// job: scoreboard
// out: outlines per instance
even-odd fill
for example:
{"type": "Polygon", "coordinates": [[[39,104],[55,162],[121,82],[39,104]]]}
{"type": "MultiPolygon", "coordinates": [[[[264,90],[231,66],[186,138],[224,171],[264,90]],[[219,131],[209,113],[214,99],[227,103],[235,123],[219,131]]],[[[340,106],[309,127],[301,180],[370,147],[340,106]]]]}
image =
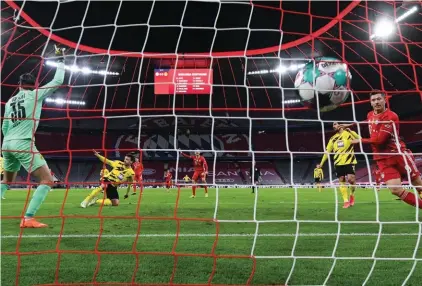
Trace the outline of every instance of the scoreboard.
{"type": "Polygon", "coordinates": [[[212,69],[154,69],[154,88],[155,94],[167,94],[165,95],[174,94],[210,94],[212,90],[211,86],[213,82],[213,73],[212,69]]]}

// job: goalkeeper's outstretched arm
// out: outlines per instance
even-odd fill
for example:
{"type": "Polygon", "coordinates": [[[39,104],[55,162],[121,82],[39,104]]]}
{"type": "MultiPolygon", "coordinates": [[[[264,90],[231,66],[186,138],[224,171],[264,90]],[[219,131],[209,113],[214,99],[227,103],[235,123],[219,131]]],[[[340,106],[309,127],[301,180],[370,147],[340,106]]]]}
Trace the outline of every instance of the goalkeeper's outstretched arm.
{"type": "Polygon", "coordinates": [[[58,49],[55,45],[55,53],[58,57],[59,55],[58,63],[55,75],[53,79],[49,82],[43,86],[36,90],[37,97],[38,101],[42,102],[44,99],[50,95],[62,85],[64,81],[65,72],[64,55],[64,50],[62,49],[58,49]]]}

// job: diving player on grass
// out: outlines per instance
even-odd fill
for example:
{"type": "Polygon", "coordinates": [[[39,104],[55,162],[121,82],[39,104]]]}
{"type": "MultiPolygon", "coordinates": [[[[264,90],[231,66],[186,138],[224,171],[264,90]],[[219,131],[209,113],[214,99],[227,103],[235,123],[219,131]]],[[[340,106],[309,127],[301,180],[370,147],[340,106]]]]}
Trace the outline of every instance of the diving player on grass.
{"type": "Polygon", "coordinates": [[[189,158],[193,160],[194,169],[194,173],[192,177],[192,194],[191,198],[195,198],[196,194],[196,188],[198,177],[200,177],[202,182],[204,183],[205,195],[205,197],[208,197],[208,189],[206,183],[206,177],[208,173],[208,166],[206,161],[204,157],[200,155],[200,151],[196,150],[194,156],[188,155],[182,152],[181,153],[183,157],[189,158]]]}
{"type": "Polygon", "coordinates": [[[133,154],[127,154],[125,157],[123,162],[118,160],[114,161],[107,159],[94,150],[95,156],[102,162],[112,167],[112,170],[102,176],[102,181],[101,186],[95,188],[81,203],[80,205],[83,209],[96,203],[100,205],[104,204],[106,206],[118,206],[119,202],[118,185],[125,183],[129,183],[127,189],[126,195],[124,196],[125,200],[127,198],[131,188],[131,183],[133,181],[135,174],[131,166],[135,160],[133,154]],[[106,199],[98,199],[97,196],[104,190],[106,194],[106,199]]]}
{"type": "MultiPolygon", "coordinates": [[[[333,128],[338,132],[331,137],[327,145],[326,150],[329,153],[334,152],[334,164],[336,175],[340,183],[340,189],[344,202],[343,208],[348,208],[354,205],[355,199],[354,195],[355,189],[355,166],[357,162],[354,152],[354,146],[351,141],[360,137],[357,133],[344,127],[336,122],[333,122],[333,128]],[[347,188],[345,184],[347,180],[351,186],[351,190],[350,201],[349,201],[347,188]]],[[[317,168],[321,168],[329,156],[325,153],[317,168]]]]}
{"type": "Polygon", "coordinates": [[[422,191],[422,182],[421,175],[416,165],[412,152],[406,148],[404,141],[399,136],[399,119],[397,114],[386,108],[385,94],[380,91],[375,91],[370,94],[370,101],[373,111],[370,111],[367,116],[369,127],[370,138],[355,139],[352,143],[357,144],[361,142],[364,144],[371,144],[373,155],[385,183],[392,193],[406,203],[413,206],[418,206],[422,210],[422,199],[414,194],[403,189],[401,178],[409,178],[412,184],[420,194],[422,191]]]}
{"type": "Polygon", "coordinates": [[[33,218],[40,207],[54,183],[48,165],[35,146],[34,136],[39,123],[43,101],[63,84],[65,72],[64,59],[64,51],[55,47],[55,53],[58,57],[58,63],[55,75],[52,81],[41,87],[34,89],[36,82],[36,78],[31,74],[27,73],[20,76],[19,85],[20,90],[16,95],[9,99],[5,106],[4,118],[2,123],[3,141],[2,147],[4,163],[4,175],[1,186],[1,197],[5,197],[5,192],[9,189],[9,185],[15,181],[18,172],[22,166],[33,176],[37,178],[39,183],[28,206],[25,214],[20,224],[21,228],[38,228],[47,227],[47,225],[39,222],[33,218]]]}

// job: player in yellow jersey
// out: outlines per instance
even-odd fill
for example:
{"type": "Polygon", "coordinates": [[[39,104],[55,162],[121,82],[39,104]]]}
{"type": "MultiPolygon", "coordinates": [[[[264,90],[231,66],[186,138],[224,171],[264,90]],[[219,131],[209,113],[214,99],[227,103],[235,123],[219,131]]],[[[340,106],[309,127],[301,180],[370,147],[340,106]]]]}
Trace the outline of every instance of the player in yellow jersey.
{"type": "MultiPolygon", "coordinates": [[[[337,122],[333,122],[333,128],[338,132],[330,138],[325,151],[330,154],[334,153],[333,159],[336,175],[340,183],[340,189],[344,202],[343,208],[348,208],[354,205],[355,199],[354,192],[355,194],[355,185],[356,181],[355,176],[355,166],[357,162],[354,152],[354,145],[352,144],[352,140],[361,138],[356,132],[349,129],[346,129],[337,122]],[[349,199],[346,184],[346,180],[351,186],[351,190],[350,201],[349,199]]],[[[325,153],[320,163],[317,167],[321,168],[329,156],[325,153]]]]}
{"type": "Polygon", "coordinates": [[[323,180],[324,176],[322,168],[317,167],[320,165],[316,165],[318,166],[314,169],[314,179],[316,184],[318,188],[318,190],[320,193],[322,189],[321,182],[323,180]]]}
{"type": "Polygon", "coordinates": [[[188,183],[190,181],[190,177],[188,175],[184,175],[186,176],[182,179],[186,182],[184,183],[188,183]]]}
{"type": "Polygon", "coordinates": [[[112,171],[105,172],[103,168],[102,173],[102,181],[101,185],[93,190],[80,204],[82,208],[85,208],[92,205],[96,203],[101,205],[102,204],[106,205],[119,206],[119,195],[117,189],[118,185],[125,183],[129,183],[127,189],[126,195],[124,196],[125,200],[128,196],[131,186],[130,182],[134,182],[133,181],[135,174],[131,166],[135,160],[133,155],[129,154],[126,155],[123,162],[118,160],[114,161],[107,159],[94,150],[95,156],[102,162],[112,167],[112,171]],[[106,194],[106,199],[97,199],[97,196],[104,190],[106,194]]]}
{"type": "Polygon", "coordinates": [[[100,182],[103,182],[104,178],[108,176],[110,172],[107,168],[103,168],[100,172],[100,182]]]}

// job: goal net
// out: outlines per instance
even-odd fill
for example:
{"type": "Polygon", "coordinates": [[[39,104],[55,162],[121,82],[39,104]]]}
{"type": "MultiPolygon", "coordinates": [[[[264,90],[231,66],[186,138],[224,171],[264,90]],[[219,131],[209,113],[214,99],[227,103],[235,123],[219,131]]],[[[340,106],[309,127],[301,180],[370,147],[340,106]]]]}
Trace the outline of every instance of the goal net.
{"type": "MultiPolygon", "coordinates": [[[[41,229],[20,228],[19,224],[39,182],[22,168],[1,201],[1,285],[208,285],[212,284],[339,285],[419,285],[422,278],[421,217],[419,210],[396,199],[382,182],[377,184],[372,150],[363,145],[355,145],[355,206],[344,209],[332,155],[323,168],[325,178],[315,185],[314,169],[325,153],[334,122],[355,123],[353,129],[363,137],[369,137],[366,115],[371,109],[369,93],[376,89],[386,94],[387,106],[400,117],[400,134],[415,157],[416,169],[422,167],[422,18],[420,1],[228,1],[59,1],[54,2],[2,1],[1,10],[1,106],[19,92],[19,77],[26,72],[35,76],[37,88],[51,81],[58,66],[54,45],[65,49],[65,81],[44,102],[38,128],[32,137],[54,176],[55,185],[35,216],[49,227],[41,229]],[[311,108],[299,94],[295,81],[297,73],[307,65],[333,60],[341,61],[353,78],[343,85],[350,95],[341,105],[326,112],[320,107],[332,99],[321,92],[311,108]],[[116,208],[103,204],[80,208],[81,201],[101,183],[100,171],[106,166],[94,156],[93,149],[110,160],[123,160],[129,152],[140,152],[144,168],[142,181],[119,184],[120,204],[116,208]],[[207,182],[193,182],[194,162],[181,154],[193,155],[197,150],[203,155],[208,165],[207,182]],[[168,169],[174,180],[167,188],[164,176],[168,169]],[[195,185],[196,197],[190,198],[195,185]]],[[[403,187],[418,196],[407,176],[403,181],[403,187]]]]}

